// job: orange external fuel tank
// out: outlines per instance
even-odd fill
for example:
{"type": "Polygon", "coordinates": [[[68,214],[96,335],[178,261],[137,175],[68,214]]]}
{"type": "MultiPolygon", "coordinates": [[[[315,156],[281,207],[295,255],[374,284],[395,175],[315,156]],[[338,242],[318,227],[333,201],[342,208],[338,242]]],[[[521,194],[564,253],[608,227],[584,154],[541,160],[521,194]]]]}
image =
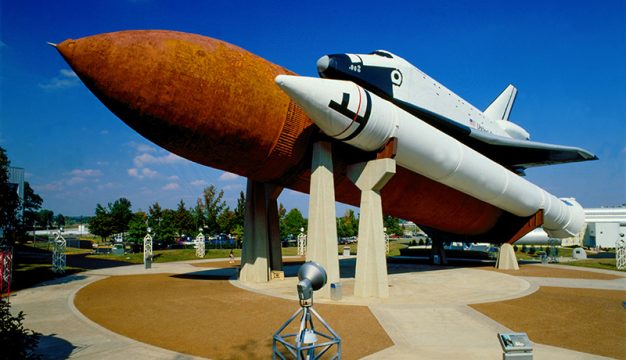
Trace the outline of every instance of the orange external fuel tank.
{"type": "MultiPolygon", "coordinates": [[[[62,42],[57,49],[89,89],[115,114],[138,133],[167,150],[197,163],[237,174],[260,182],[271,182],[284,187],[307,193],[309,188],[311,144],[322,136],[316,126],[274,82],[276,75],[293,73],[234,45],[204,36],[178,32],[177,31],[126,31],[96,35],[62,42]]],[[[443,231],[463,235],[475,235],[487,233],[494,228],[504,212],[493,206],[398,166],[397,172],[382,191],[383,211],[388,214],[443,231]]],[[[333,145],[333,161],[335,173],[335,191],[337,201],[358,206],[360,193],[345,175],[348,164],[372,158],[373,154],[367,154],[341,143],[328,139],[333,145]]]]}

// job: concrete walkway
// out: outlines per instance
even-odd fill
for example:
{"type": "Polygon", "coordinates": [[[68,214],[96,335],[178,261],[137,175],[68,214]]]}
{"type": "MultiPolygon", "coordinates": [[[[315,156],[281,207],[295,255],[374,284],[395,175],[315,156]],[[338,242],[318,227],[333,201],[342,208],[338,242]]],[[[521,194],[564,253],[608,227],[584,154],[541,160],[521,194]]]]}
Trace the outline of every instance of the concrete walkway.
{"type": "MultiPolygon", "coordinates": [[[[501,359],[502,351],[496,336],[498,332],[509,332],[510,330],[469,307],[468,304],[503,300],[529,295],[542,285],[626,290],[625,278],[614,280],[584,280],[541,278],[522,278],[495,272],[464,268],[436,270],[428,266],[389,264],[390,284],[390,297],[386,299],[364,299],[351,296],[354,280],[349,272],[352,264],[342,261],[342,281],[343,299],[332,304],[360,304],[368,306],[395,343],[392,347],[367,357],[367,359],[447,359],[455,358],[472,359],[501,359]]],[[[120,358],[143,359],[194,359],[192,357],[146,344],[115,334],[84,317],[73,305],[74,295],[80,288],[105,277],[130,274],[201,272],[208,269],[192,266],[196,261],[152,265],[153,269],[145,270],[142,265],[95,270],[63,278],[38,287],[21,291],[11,296],[12,312],[26,312],[25,326],[43,334],[39,347],[45,359],[116,359],[120,358]]],[[[290,277],[285,280],[253,285],[230,281],[235,285],[252,291],[296,300],[296,278],[290,277]]],[[[534,359],[606,359],[602,357],[534,343],[534,359]]],[[[234,274],[234,269],[223,269],[225,275],[234,274]]],[[[287,272],[294,272],[297,267],[287,267],[287,272]]],[[[315,302],[328,302],[317,298],[315,302]]]]}

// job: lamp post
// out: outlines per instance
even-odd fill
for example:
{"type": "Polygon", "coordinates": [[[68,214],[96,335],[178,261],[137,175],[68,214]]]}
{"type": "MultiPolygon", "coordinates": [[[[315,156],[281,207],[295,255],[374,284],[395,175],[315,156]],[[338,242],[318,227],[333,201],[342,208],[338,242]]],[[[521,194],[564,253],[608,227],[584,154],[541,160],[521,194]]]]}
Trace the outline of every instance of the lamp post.
{"type": "Polygon", "coordinates": [[[298,360],[308,360],[319,359],[325,354],[332,360],[341,360],[341,339],[322,317],[313,309],[313,293],[325,285],[327,280],[327,274],[322,266],[314,262],[307,262],[299,268],[297,289],[300,307],[279,329],[273,336],[273,359],[281,359],[294,358],[298,360]],[[299,330],[294,333],[289,330],[285,331],[289,326],[300,315],[299,330]],[[324,326],[316,329],[313,322],[314,318],[324,326]],[[327,353],[334,345],[337,353],[333,354],[327,353]]]}
{"type": "Polygon", "coordinates": [[[385,227],[383,227],[384,237],[385,241],[386,253],[389,254],[389,236],[387,232],[387,228],[385,227]]]}
{"type": "Polygon", "coordinates": [[[197,257],[202,258],[205,256],[205,237],[202,231],[204,230],[200,226],[199,230],[199,234],[197,235],[195,240],[196,254],[197,257]]]}
{"type": "Polygon", "coordinates": [[[146,235],[144,238],[144,268],[146,269],[150,269],[151,267],[153,253],[152,252],[152,238],[151,233],[152,229],[148,226],[146,235]]]}
{"type": "Polygon", "coordinates": [[[302,226],[300,229],[300,233],[297,237],[298,255],[303,256],[306,254],[306,248],[307,236],[304,232],[304,228],[302,226]]]}

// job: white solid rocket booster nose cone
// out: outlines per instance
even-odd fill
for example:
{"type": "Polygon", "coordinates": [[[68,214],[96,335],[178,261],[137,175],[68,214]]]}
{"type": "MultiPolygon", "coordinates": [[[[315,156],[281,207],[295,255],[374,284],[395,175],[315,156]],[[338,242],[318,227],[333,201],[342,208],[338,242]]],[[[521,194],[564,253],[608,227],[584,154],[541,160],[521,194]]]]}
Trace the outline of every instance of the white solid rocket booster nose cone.
{"type": "MultiPolygon", "coordinates": [[[[284,75],[280,75],[276,77],[275,81],[287,95],[295,101],[316,124],[323,132],[332,137],[343,133],[354,123],[353,119],[342,115],[328,106],[332,103],[336,103],[341,104],[344,97],[344,93],[352,93],[357,94],[360,90],[355,84],[348,82],[307,77],[284,75]]],[[[350,106],[357,108],[356,102],[350,106]]]]}

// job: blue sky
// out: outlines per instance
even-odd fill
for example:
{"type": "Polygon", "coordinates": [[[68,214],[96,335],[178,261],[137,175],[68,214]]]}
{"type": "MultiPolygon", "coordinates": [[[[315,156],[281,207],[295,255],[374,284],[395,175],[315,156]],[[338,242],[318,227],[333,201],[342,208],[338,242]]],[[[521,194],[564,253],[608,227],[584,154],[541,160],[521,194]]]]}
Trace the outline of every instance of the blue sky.
{"type": "MultiPolygon", "coordinates": [[[[206,185],[213,184],[225,190],[225,198],[232,207],[245,182],[243,178],[186,161],[159,148],[120,122],[84,87],[53,48],[45,43],[128,29],[167,29],[196,33],[228,41],[303,75],[316,76],[315,63],[320,56],[331,53],[363,53],[382,48],[400,55],[479,108],[484,108],[511,82],[520,90],[511,118],[530,132],[533,140],[584,147],[600,157],[599,161],[560,165],[527,170],[528,178],[557,196],[575,197],[586,207],[619,205],[626,201],[626,1],[602,1],[590,6],[584,2],[556,1],[505,2],[501,1],[322,2],[274,1],[163,1],[155,0],[67,1],[0,0],[0,145],[7,150],[13,166],[25,167],[29,183],[45,200],[44,207],[66,215],[91,215],[97,203],[108,203],[125,196],[132,201],[134,209],[145,209],[155,201],[172,208],[181,198],[191,207],[206,185]]],[[[279,199],[288,208],[297,207],[307,213],[307,196],[286,190],[279,199]]]]}

